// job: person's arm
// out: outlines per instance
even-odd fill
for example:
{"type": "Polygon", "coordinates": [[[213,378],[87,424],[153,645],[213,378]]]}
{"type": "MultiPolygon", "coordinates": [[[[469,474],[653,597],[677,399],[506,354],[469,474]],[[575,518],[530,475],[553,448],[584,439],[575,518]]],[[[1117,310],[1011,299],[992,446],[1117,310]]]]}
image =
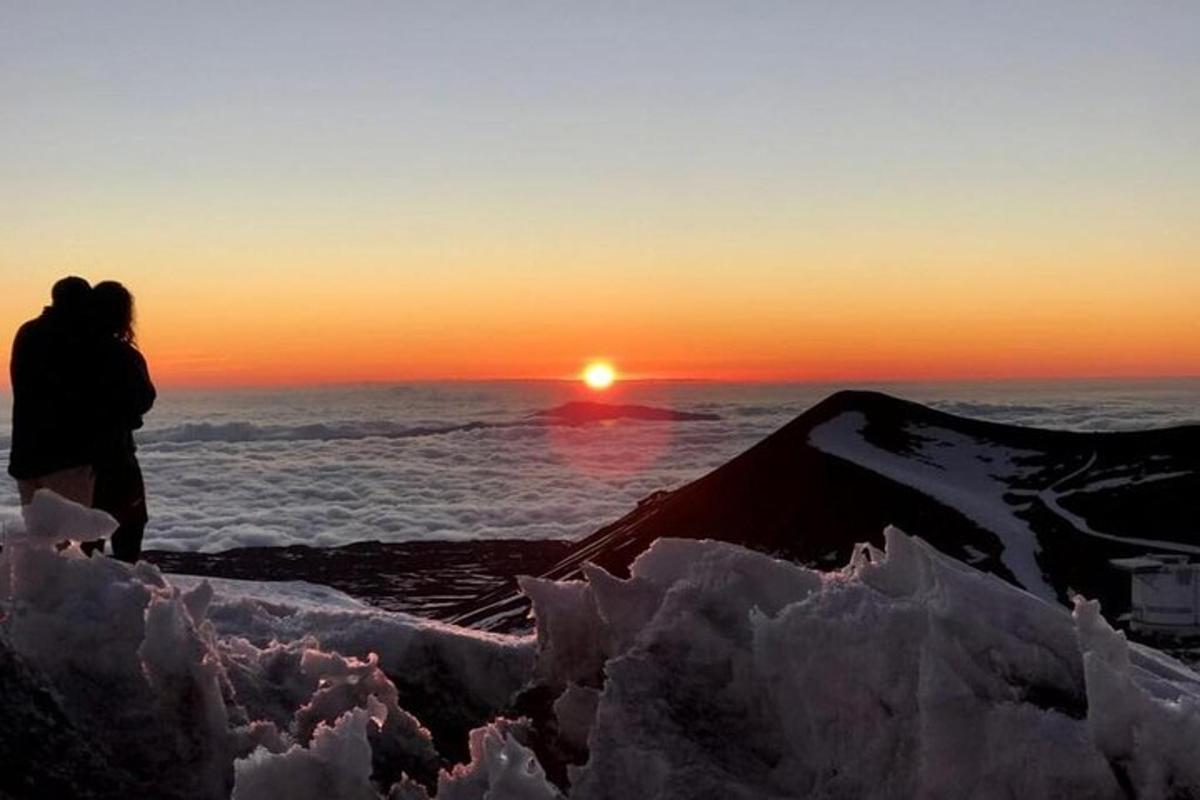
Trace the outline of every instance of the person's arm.
{"type": "Polygon", "coordinates": [[[152,408],[157,396],[156,390],[149,375],[147,362],[142,354],[134,348],[129,348],[132,354],[131,363],[132,368],[130,397],[132,408],[138,419],[140,425],[141,417],[152,408]]]}
{"type": "Polygon", "coordinates": [[[13,340],[10,361],[10,384],[15,393],[18,386],[24,386],[29,376],[27,375],[28,369],[26,353],[29,348],[29,323],[25,323],[18,331],[13,340]]]}
{"type": "Polygon", "coordinates": [[[113,341],[103,343],[98,356],[98,383],[102,388],[96,404],[96,418],[102,428],[136,429],[142,427],[142,417],[151,407],[155,399],[155,390],[149,378],[145,360],[133,346],[113,341]]]}

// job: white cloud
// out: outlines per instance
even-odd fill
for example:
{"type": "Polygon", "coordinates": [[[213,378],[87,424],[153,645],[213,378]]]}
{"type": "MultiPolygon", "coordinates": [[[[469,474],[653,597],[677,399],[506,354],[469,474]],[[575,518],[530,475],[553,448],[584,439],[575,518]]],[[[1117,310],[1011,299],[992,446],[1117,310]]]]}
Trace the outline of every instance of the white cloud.
{"type": "MultiPolygon", "coordinates": [[[[151,518],[145,547],[213,551],[239,546],[301,543],[330,546],[371,539],[578,538],[623,515],[652,491],[680,486],[741,452],[826,395],[830,387],[768,387],[717,385],[650,385],[622,401],[720,414],[719,422],[622,422],[572,427],[511,426],[534,410],[562,403],[564,389],[553,384],[486,387],[392,387],[288,393],[165,395],[139,436],[151,518]],[[461,428],[475,419],[500,427],[461,428]]],[[[1196,384],[1168,396],[1159,391],[1090,393],[1061,389],[1049,395],[1028,390],[892,387],[888,391],[932,403],[951,412],[1008,422],[1056,427],[1122,428],[1179,423],[1195,412],[1196,384]]],[[[15,484],[0,480],[0,508],[17,504],[15,484]]],[[[7,448],[8,429],[0,429],[0,447],[7,448]]]]}

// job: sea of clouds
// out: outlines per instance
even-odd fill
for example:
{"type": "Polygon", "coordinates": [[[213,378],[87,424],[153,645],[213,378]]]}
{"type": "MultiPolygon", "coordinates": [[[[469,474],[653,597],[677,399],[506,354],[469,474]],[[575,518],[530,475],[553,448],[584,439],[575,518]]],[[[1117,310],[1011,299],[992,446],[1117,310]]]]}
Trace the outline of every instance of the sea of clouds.
{"type": "MultiPolygon", "coordinates": [[[[568,382],[514,383],[459,383],[261,391],[193,392],[165,391],[138,436],[151,516],[145,547],[213,552],[234,547],[303,544],[334,546],[362,540],[513,538],[579,538],[624,515],[649,493],[682,485],[734,457],[840,386],[630,382],[603,396],[589,395],[568,382]],[[719,421],[613,421],[577,426],[547,425],[529,416],[535,412],[581,398],[719,414],[719,421]]],[[[1200,420],[1200,380],[1125,383],[927,384],[876,387],[956,413],[1010,423],[1068,429],[1113,430],[1181,424],[1200,420]]],[[[17,505],[15,485],[0,480],[0,508],[17,505]]],[[[0,449],[8,449],[7,418],[0,428],[0,449]]]]}

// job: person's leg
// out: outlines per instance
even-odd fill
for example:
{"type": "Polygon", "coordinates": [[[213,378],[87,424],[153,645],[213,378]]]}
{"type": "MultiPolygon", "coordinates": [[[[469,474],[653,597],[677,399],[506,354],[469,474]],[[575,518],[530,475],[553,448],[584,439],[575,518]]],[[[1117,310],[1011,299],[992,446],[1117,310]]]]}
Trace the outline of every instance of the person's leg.
{"type": "Polygon", "coordinates": [[[33,495],[37,488],[40,488],[36,480],[26,479],[18,479],[17,481],[20,504],[26,506],[32,504],[33,495]]]}
{"type": "Polygon", "coordinates": [[[130,563],[135,563],[139,560],[144,532],[148,520],[144,510],[144,501],[141,506],[142,513],[124,521],[111,538],[112,544],[112,557],[130,563]]]}
{"type": "Polygon", "coordinates": [[[110,538],[112,557],[134,564],[139,558],[144,531],[148,519],[142,473],[135,458],[116,463],[99,465],[97,471],[95,507],[111,514],[120,525],[110,538]]]}
{"type": "Polygon", "coordinates": [[[64,469],[32,479],[17,481],[21,505],[29,505],[37,489],[46,488],[65,498],[86,506],[92,506],[95,492],[95,470],[92,465],[83,465],[64,469]]]}

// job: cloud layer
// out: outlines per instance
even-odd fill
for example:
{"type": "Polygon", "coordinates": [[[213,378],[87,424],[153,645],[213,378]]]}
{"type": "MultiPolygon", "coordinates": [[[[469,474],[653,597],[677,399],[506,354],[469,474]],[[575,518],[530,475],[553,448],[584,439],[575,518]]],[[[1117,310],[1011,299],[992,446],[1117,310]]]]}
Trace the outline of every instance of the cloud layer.
{"type": "MultiPolygon", "coordinates": [[[[216,551],[238,546],[304,544],[332,546],[363,540],[510,538],[578,538],[621,516],[652,491],[676,487],[729,460],[829,393],[829,386],[650,385],[620,400],[719,414],[720,421],[685,422],[623,420],[576,427],[507,426],[508,422],[568,399],[557,385],[468,385],[437,387],[376,387],[350,390],[166,396],[139,437],[151,515],[146,548],[216,551]]],[[[1111,429],[1166,425],[1195,420],[1200,381],[1167,392],[1160,388],[1022,390],[1018,388],[884,387],[891,391],[964,415],[1044,427],[1111,429]]],[[[15,485],[0,480],[0,507],[17,505],[15,485]]],[[[7,448],[8,430],[1,430],[0,444],[7,448]]]]}

